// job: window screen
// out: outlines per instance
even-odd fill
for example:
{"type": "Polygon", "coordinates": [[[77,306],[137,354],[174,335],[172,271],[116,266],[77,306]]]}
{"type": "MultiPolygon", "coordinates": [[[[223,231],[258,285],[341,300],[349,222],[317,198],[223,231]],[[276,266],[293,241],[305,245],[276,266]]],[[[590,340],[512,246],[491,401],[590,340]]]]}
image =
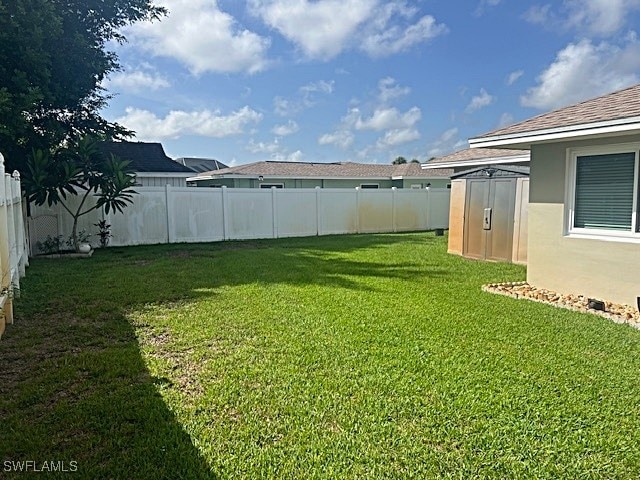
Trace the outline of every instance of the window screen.
{"type": "Polygon", "coordinates": [[[627,153],[585,156],[578,156],[576,164],[576,179],[574,227],[579,228],[617,230],[629,231],[631,227],[633,207],[633,197],[635,158],[635,153],[627,153]]]}

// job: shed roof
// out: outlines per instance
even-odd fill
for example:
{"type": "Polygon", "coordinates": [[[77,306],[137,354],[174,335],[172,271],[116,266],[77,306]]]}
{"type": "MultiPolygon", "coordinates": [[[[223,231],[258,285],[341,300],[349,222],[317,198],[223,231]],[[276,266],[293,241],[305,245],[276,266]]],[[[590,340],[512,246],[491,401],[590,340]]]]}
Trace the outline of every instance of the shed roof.
{"type": "Polygon", "coordinates": [[[438,157],[430,160],[421,165],[423,169],[431,169],[435,168],[469,166],[494,163],[513,163],[529,161],[529,152],[521,150],[488,148],[467,148],[442,157],[438,157]]]}
{"type": "Polygon", "coordinates": [[[120,141],[118,142],[102,142],[99,147],[103,154],[108,155],[112,154],[124,160],[130,160],[133,171],[140,172],[186,173],[194,173],[192,170],[174,161],[166,155],[162,146],[160,143],[135,142],[120,141]]]}

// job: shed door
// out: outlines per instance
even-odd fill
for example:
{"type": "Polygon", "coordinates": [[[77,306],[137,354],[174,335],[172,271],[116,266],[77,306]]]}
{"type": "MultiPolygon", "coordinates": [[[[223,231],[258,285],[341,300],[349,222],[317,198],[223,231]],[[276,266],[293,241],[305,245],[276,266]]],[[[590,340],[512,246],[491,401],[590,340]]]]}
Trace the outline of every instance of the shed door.
{"type": "Polygon", "coordinates": [[[465,207],[464,255],[474,258],[505,261],[512,261],[513,226],[514,216],[516,184],[516,178],[494,178],[492,179],[469,179],[465,207]]]}

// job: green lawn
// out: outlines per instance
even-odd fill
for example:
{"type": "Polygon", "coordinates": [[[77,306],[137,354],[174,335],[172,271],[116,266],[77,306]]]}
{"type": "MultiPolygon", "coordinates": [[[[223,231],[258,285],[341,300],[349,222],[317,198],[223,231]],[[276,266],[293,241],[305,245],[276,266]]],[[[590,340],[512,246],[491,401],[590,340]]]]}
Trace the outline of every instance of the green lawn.
{"type": "Polygon", "coordinates": [[[26,478],[6,472],[7,461],[75,461],[78,472],[61,478],[531,478],[639,478],[640,472],[640,332],[597,317],[481,292],[481,284],[525,279],[523,267],[472,261],[446,254],[446,238],[427,234],[345,236],[282,240],[106,249],[87,260],[33,260],[16,306],[16,320],[0,342],[0,478],[26,478]]]}

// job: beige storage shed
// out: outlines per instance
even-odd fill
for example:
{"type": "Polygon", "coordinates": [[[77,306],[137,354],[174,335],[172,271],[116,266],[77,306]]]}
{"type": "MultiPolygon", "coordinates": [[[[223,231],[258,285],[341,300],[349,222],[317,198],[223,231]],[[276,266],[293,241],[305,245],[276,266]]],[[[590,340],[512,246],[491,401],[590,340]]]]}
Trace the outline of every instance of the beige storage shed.
{"type": "Polygon", "coordinates": [[[529,193],[529,168],[518,166],[489,166],[466,171],[452,176],[451,187],[449,229],[448,252],[475,259],[512,262],[522,264],[527,262],[528,201],[529,193]]]}

